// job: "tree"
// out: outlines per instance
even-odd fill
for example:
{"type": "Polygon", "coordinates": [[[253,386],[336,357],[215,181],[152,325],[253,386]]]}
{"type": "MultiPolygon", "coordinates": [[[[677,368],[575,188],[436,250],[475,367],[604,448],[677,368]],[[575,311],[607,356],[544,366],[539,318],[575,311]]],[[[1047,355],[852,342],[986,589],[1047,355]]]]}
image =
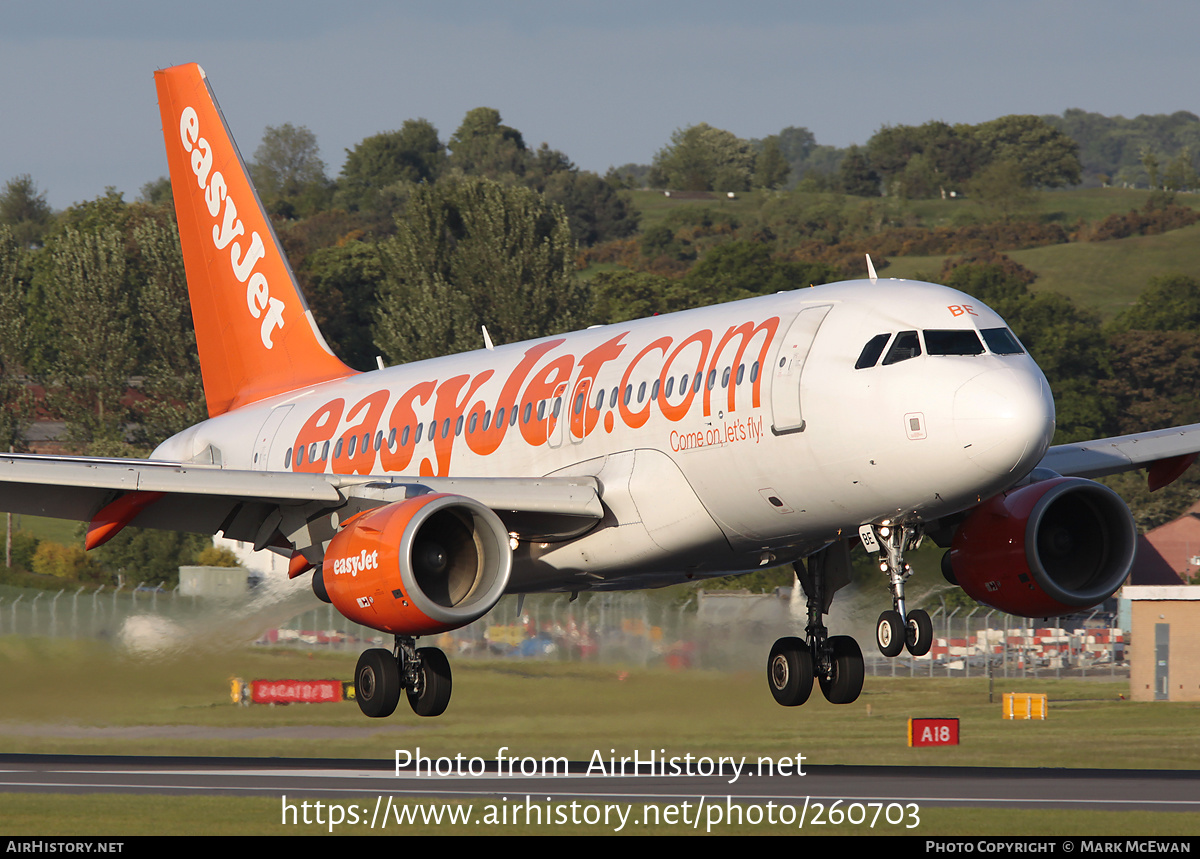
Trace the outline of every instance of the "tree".
{"type": "Polygon", "coordinates": [[[987,211],[1002,218],[1006,222],[1010,220],[1014,214],[1032,205],[1035,198],[1032,191],[1026,184],[1026,175],[1020,166],[1010,160],[997,160],[988,165],[967,183],[967,193],[987,211]]]}
{"type": "Polygon", "coordinates": [[[870,163],[883,179],[888,193],[911,199],[945,196],[953,191],[961,191],[965,182],[980,166],[980,145],[972,128],[968,126],[951,126],[941,121],[931,121],[919,126],[884,126],[868,141],[867,152],[870,163]]]}
{"type": "Polygon", "coordinates": [[[1141,162],[1146,172],[1148,179],[1148,187],[1153,190],[1159,188],[1159,176],[1160,162],[1153,150],[1146,148],[1141,154],[1141,162]]]}
{"type": "Polygon", "coordinates": [[[597,324],[609,324],[648,317],[684,309],[690,306],[685,297],[680,294],[679,281],[652,273],[627,271],[605,271],[597,273],[592,279],[591,286],[593,301],[591,320],[597,324]]]}
{"type": "Polygon", "coordinates": [[[135,586],[140,582],[154,583],[170,587],[179,583],[179,566],[194,564],[199,553],[206,548],[212,548],[211,537],[206,535],[130,527],[124,529],[102,546],[87,554],[107,575],[96,579],[122,575],[127,583],[135,586]]]}
{"type": "Polygon", "coordinates": [[[1200,183],[1200,179],[1193,165],[1193,160],[1190,147],[1185,146],[1180,152],[1168,165],[1163,177],[1163,183],[1166,189],[1173,191],[1182,191],[1195,189],[1200,183]]]}
{"type": "Polygon", "coordinates": [[[783,153],[778,135],[772,135],[765,139],[762,143],[755,162],[753,182],[755,187],[771,190],[783,187],[792,169],[783,153]]]}
{"type": "Polygon", "coordinates": [[[975,136],[982,151],[988,153],[990,162],[1009,161],[1020,166],[1025,178],[1025,185],[1032,187],[1058,187],[1079,184],[1081,173],[1078,144],[1065,134],[1057,130],[1040,117],[1031,115],[1009,115],[975,126],[975,136]]]}
{"type": "Polygon", "coordinates": [[[25,303],[27,294],[26,249],[7,226],[0,225],[0,452],[22,447],[22,433],[33,418],[34,401],[18,375],[26,363],[26,344],[27,340],[25,303]]]}
{"type": "Polygon", "coordinates": [[[138,281],[142,284],[137,296],[138,327],[149,334],[143,340],[143,392],[148,398],[141,408],[141,436],[145,442],[156,443],[205,419],[207,413],[179,237],[173,218],[165,221],[148,217],[134,228],[135,263],[139,269],[138,281]]]}
{"type": "Polygon", "coordinates": [[[1132,433],[1160,427],[1187,425],[1200,421],[1200,400],[1195,395],[1200,386],[1200,330],[1128,330],[1115,334],[1110,341],[1114,364],[1121,370],[1104,383],[1105,392],[1113,397],[1117,418],[1116,433],[1132,433]]]}
{"type": "Polygon", "coordinates": [[[41,245],[44,235],[51,226],[52,214],[44,192],[39,192],[36,185],[29,174],[22,174],[8,181],[0,195],[0,225],[8,226],[17,242],[27,248],[41,245]]]}
{"type": "Polygon", "coordinates": [[[1180,273],[1150,278],[1147,285],[1133,305],[1121,313],[1112,323],[1112,329],[1119,332],[1133,329],[1147,331],[1200,331],[1200,280],[1180,273]]]}
{"type": "Polygon", "coordinates": [[[311,214],[325,204],[329,191],[329,184],[315,135],[306,127],[286,123],[280,126],[267,126],[249,169],[257,191],[270,211],[292,218],[298,213],[311,214]]]}
{"type": "Polygon", "coordinates": [[[437,130],[427,119],[405,120],[400,130],[378,134],[364,139],[351,150],[347,150],[347,158],[340,175],[339,193],[344,204],[352,210],[372,210],[378,208],[386,198],[380,194],[382,190],[400,183],[433,182],[446,166],[446,146],[439,140],[437,130]]]}
{"type": "Polygon", "coordinates": [[[144,183],[139,192],[139,201],[154,206],[165,206],[173,209],[173,194],[169,176],[161,176],[156,179],[144,183]]]}
{"type": "Polygon", "coordinates": [[[527,150],[521,133],[514,128],[502,124],[500,113],[492,108],[480,107],[468,111],[459,127],[449,140],[450,164],[468,175],[482,176],[493,179],[523,176],[525,171],[527,150]]]}
{"type": "Polygon", "coordinates": [[[649,179],[653,186],[693,191],[744,191],[750,188],[754,168],[755,156],[749,143],[724,130],[702,123],[674,131],[670,144],[656,154],[649,179]]]}
{"type": "Polygon", "coordinates": [[[729,301],[804,287],[837,279],[839,273],[831,266],[774,260],[767,245],[751,241],[735,240],[720,244],[711,250],[688,271],[683,280],[684,285],[695,295],[693,306],[729,301]]]}
{"type": "Polygon", "coordinates": [[[547,204],[561,206],[566,216],[573,239],[580,245],[591,246],[608,240],[627,237],[636,234],[640,216],[628,194],[617,190],[609,182],[590,171],[571,170],[552,174],[546,182],[543,191],[547,204]]]}
{"type": "Polygon", "coordinates": [[[333,350],[350,366],[365,370],[374,368],[377,351],[373,340],[371,326],[376,296],[383,284],[385,271],[382,253],[376,244],[362,241],[348,241],[333,247],[319,248],[309,255],[297,273],[312,311],[320,329],[333,350]]]}
{"type": "Polygon", "coordinates": [[[471,176],[417,187],[393,237],[381,244],[386,268],[373,331],[380,350],[392,362],[410,361],[480,347],[480,325],[486,325],[496,343],[512,342],[569,330],[583,322],[590,306],[590,290],[575,277],[575,247],[564,213],[530,189],[471,176]]]}
{"type": "Polygon", "coordinates": [[[793,172],[808,159],[816,147],[815,137],[811,131],[805,127],[787,126],[774,136],[778,140],[781,152],[792,168],[793,172]]]}
{"type": "Polygon", "coordinates": [[[111,442],[123,440],[130,411],[123,403],[134,364],[135,347],[126,279],[125,245],[122,235],[114,226],[86,232],[69,227],[49,246],[52,262],[52,278],[46,288],[47,310],[56,329],[57,351],[50,370],[54,393],[51,400],[67,421],[69,434],[76,442],[111,442]]]}
{"type": "Polygon", "coordinates": [[[880,197],[880,176],[873,168],[869,157],[866,152],[856,145],[850,147],[849,151],[841,163],[839,170],[839,179],[842,191],[848,195],[864,197],[880,197]]]}

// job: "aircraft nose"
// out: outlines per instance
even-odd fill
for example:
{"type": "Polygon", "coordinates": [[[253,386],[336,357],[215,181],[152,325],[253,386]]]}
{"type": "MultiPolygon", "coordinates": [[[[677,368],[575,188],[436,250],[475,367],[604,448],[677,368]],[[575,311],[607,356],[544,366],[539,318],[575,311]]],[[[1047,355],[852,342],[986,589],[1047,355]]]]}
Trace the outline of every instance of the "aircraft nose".
{"type": "Polygon", "coordinates": [[[955,433],[967,457],[983,470],[993,474],[1026,473],[1043,457],[1053,435],[1055,422],[1053,401],[1048,385],[1040,372],[1033,373],[1010,368],[987,370],[968,380],[955,393],[953,407],[955,433]]]}

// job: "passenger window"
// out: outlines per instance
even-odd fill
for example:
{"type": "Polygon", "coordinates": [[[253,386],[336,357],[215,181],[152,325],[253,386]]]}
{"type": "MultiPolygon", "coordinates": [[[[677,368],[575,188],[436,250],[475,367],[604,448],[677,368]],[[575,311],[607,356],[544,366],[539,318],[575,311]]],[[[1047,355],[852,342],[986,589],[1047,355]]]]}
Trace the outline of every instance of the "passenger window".
{"type": "Polygon", "coordinates": [[[991,352],[998,355],[1024,354],[1024,350],[1014,334],[1006,328],[995,328],[982,330],[984,340],[991,352]]]}
{"type": "Polygon", "coordinates": [[[978,355],[983,353],[983,346],[976,332],[972,329],[954,329],[950,330],[927,330],[923,332],[927,353],[931,355],[978,355]]]}
{"type": "Polygon", "coordinates": [[[878,361],[891,335],[887,333],[883,333],[871,338],[864,347],[855,365],[855,369],[861,369],[874,367],[878,361]]]}
{"type": "Polygon", "coordinates": [[[903,331],[897,335],[883,361],[884,367],[899,362],[921,355],[921,347],[917,331],[903,331]]]}

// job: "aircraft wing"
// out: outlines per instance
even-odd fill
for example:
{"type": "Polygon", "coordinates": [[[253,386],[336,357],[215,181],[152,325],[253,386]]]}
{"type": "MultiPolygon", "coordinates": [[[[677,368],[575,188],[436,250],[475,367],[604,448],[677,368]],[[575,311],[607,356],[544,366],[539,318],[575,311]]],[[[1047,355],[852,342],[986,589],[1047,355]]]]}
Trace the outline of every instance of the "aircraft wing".
{"type": "Polygon", "coordinates": [[[87,521],[119,521],[119,528],[127,525],[214,534],[222,530],[227,537],[255,543],[258,548],[272,544],[273,538],[292,533],[287,520],[310,520],[348,506],[355,511],[430,492],[465,495],[492,509],[511,530],[528,537],[560,535],[584,530],[603,516],[597,480],[588,477],[540,478],[457,478],[312,474],[225,469],[214,465],[143,460],[8,454],[0,457],[0,511],[87,521]]]}
{"type": "Polygon", "coordinates": [[[1179,427],[1051,447],[1039,465],[1063,475],[1093,478],[1148,467],[1150,486],[1152,490],[1168,484],[1182,473],[1195,459],[1200,449],[1200,423],[1179,427]]]}

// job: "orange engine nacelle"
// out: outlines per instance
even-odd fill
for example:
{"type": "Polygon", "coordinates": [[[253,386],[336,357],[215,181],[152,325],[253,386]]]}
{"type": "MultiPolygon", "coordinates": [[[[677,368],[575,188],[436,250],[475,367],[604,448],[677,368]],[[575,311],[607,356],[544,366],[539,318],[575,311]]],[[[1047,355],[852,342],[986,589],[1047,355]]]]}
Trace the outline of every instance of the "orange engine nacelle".
{"type": "Polygon", "coordinates": [[[504,593],[512,570],[512,556],[505,527],[492,510],[467,497],[432,493],[371,510],[352,518],[331,541],[318,574],[330,601],[346,618],[383,632],[415,636],[459,628],[486,614],[504,593]]]}
{"type": "Polygon", "coordinates": [[[1062,477],[1031,484],[989,499],[973,511],[955,534],[948,559],[956,583],[973,599],[1017,616],[1048,617],[1070,614],[1105,601],[1122,585],[1131,567],[1136,549],[1137,534],[1134,520],[1126,505],[1111,489],[1089,480],[1062,477]]]}

